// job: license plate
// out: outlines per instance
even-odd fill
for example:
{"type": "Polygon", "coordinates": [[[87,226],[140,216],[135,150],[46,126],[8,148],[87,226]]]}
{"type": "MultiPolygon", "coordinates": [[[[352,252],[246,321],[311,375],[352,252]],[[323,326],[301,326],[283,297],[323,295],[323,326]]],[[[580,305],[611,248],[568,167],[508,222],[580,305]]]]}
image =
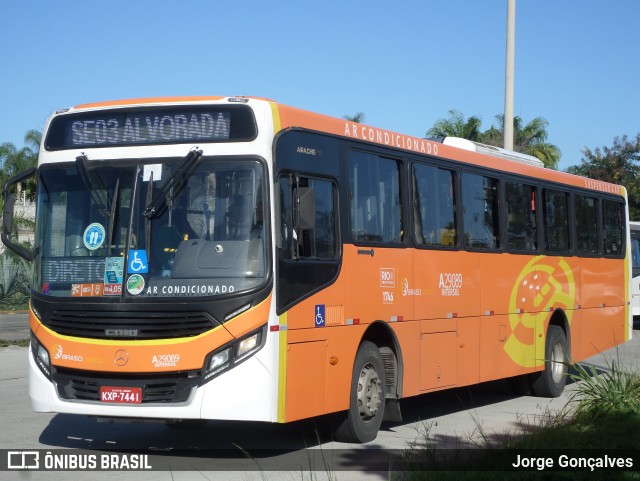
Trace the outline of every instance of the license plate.
{"type": "Polygon", "coordinates": [[[117,403],[138,404],[142,404],[142,389],[137,387],[110,387],[104,386],[100,388],[100,400],[103,402],[117,403]]]}

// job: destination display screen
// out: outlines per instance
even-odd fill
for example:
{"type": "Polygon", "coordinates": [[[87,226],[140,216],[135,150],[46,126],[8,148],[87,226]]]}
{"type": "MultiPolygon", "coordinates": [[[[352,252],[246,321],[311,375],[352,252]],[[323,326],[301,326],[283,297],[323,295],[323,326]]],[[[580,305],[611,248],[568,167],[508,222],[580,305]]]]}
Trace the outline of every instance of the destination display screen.
{"type": "Polygon", "coordinates": [[[195,107],[182,107],[108,110],[78,114],[60,115],[52,121],[45,144],[46,150],[52,150],[158,144],[242,141],[252,140],[257,135],[255,121],[252,111],[246,106],[197,106],[195,107]]]}

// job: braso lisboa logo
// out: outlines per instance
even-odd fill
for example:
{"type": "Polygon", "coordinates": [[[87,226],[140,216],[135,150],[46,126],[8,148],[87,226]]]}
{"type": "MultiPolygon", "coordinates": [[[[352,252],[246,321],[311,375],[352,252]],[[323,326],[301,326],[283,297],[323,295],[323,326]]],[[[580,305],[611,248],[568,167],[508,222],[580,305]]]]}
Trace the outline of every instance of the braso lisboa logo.
{"type": "Polygon", "coordinates": [[[83,362],[83,356],[79,355],[71,355],[63,352],[63,348],[61,344],[56,344],[53,348],[54,355],[54,359],[59,360],[59,359],[67,361],[83,362]]]}
{"type": "Polygon", "coordinates": [[[505,351],[514,362],[523,367],[535,367],[544,365],[545,337],[537,334],[543,332],[545,322],[556,307],[564,310],[569,323],[571,323],[576,294],[574,277],[571,267],[563,257],[553,257],[537,256],[529,261],[522,270],[512,289],[509,304],[509,320],[511,332],[504,346],[505,351]],[[547,315],[541,315],[544,311],[547,315]]]}

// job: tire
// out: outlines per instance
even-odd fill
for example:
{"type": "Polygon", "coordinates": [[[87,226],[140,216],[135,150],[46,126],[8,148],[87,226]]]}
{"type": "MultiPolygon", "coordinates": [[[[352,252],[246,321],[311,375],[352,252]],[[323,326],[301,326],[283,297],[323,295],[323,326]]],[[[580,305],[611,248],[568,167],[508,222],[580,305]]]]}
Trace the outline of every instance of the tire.
{"type": "Polygon", "coordinates": [[[567,381],[569,358],[569,353],[567,339],[563,329],[555,325],[550,325],[548,329],[545,346],[545,366],[543,371],[532,375],[532,390],[534,395],[541,397],[549,397],[553,398],[558,397],[562,394],[567,381]]]}
{"type": "Polygon", "coordinates": [[[378,347],[372,342],[364,341],[358,349],[354,363],[350,393],[350,403],[348,411],[340,414],[334,427],[334,436],[337,441],[352,443],[363,443],[375,440],[383,418],[385,401],[385,374],[384,367],[378,347]]]}
{"type": "Polygon", "coordinates": [[[508,378],[509,387],[514,394],[520,396],[530,396],[532,393],[531,378],[531,374],[526,374],[508,378]]]}

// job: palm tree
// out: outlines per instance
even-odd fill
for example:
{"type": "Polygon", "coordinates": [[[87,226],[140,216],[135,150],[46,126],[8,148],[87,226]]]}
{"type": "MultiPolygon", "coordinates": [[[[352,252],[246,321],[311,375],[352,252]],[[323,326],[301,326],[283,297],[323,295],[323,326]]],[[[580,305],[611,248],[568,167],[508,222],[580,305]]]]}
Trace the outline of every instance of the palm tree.
{"type": "Polygon", "coordinates": [[[454,109],[448,111],[450,116],[448,119],[440,119],[436,121],[432,128],[425,133],[429,137],[459,137],[474,141],[479,141],[481,137],[480,127],[481,121],[480,117],[472,116],[466,119],[462,113],[454,109]]]}
{"type": "MultiPolygon", "coordinates": [[[[25,148],[18,150],[13,143],[7,142],[0,144],[0,163],[1,167],[0,178],[2,185],[10,177],[28,168],[36,166],[37,162],[42,134],[36,130],[29,130],[24,137],[25,148]]],[[[34,185],[33,181],[27,181],[25,190],[32,195],[34,192],[34,185]]],[[[22,184],[16,186],[18,192],[22,191],[22,184]]]]}
{"type": "MultiPolygon", "coordinates": [[[[518,115],[514,119],[514,150],[518,152],[524,153],[535,157],[542,161],[545,167],[556,170],[561,156],[561,152],[557,146],[547,142],[548,133],[547,131],[548,121],[541,117],[536,117],[527,124],[523,126],[523,121],[518,115]]],[[[493,126],[482,134],[481,141],[487,144],[499,147],[503,147],[504,134],[504,115],[496,115],[498,123],[498,128],[493,126]]]]}

